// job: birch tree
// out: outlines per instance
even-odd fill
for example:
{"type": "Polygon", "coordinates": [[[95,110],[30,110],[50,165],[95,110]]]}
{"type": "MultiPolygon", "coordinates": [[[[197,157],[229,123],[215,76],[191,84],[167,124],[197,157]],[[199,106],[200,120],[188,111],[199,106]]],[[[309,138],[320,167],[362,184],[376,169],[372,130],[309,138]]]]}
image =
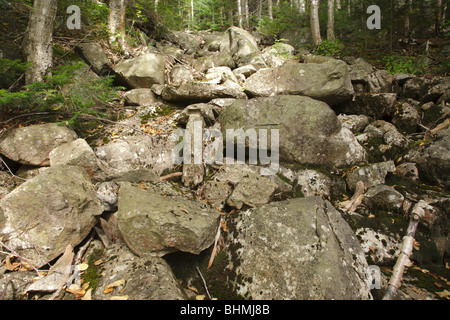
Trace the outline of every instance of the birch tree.
{"type": "Polygon", "coordinates": [[[120,49],[125,49],[126,46],[125,41],[125,24],[126,20],[125,19],[127,0],[110,0],[109,4],[110,10],[108,18],[108,27],[110,35],[109,38],[110,45],[118,44],[120,49]]]}
{"type": "Polygon", "coordinates": [[[311,12],[310,16],[311,22],[311,30],[313,43],[314,47],[317,47],[322,41],[320,33],[319,14],[319,0],[311,0],[310,3],[310,8],[311,12]]]}
{"type": "Polygon", "coordinates": [[[328,0],[328,14],[327,33],[327,39],[333,41],[331,40],[335,40],[335,34],[334,27],[335,21],[334,23],[335,13],[335,0],[328,0]]]}
{"type": "Polygon", "coordinates": [[[47,74],[49,69],[52,67],[53,51],[52,47],[53,31],[53,27],[57,9],[57,0],[35,0],[33,4],[33,8],[31,12],[27,28],[25,34],[23,46],[26,60],[32,64],[25,74],[25,80],[27,84],[43,80],[43,76],[47,74]]]}

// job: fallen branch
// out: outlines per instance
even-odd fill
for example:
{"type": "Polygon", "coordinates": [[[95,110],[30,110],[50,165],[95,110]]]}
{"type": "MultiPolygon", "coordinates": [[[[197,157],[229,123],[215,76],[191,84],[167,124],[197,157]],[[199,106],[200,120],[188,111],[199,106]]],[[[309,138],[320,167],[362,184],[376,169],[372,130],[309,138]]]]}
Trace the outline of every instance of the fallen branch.
{"type": "Polygon", "coordinates": [[[357,208],[362,202],[364,198],[364,194],[365,188],[364,184],[362,181],[358,181],[356,185],[354,194],[350,200],[344,201],[339,204],[339,207],[349,211],[354,212],[357,208]]]}
{"type": "Polygon", "coordinates": [[[392,300],[398,289],[401,285],[402,280],[405,267],[413,265],[409,259],[413,251],[414,247],[414,238],[419,222],[423,219],[429,218],[430,211],[428,210],[430,207],[425,201],[421,200],[415,205],[413,209],[411,218],[405,237],[404,236],[400,254],[394,267],[393,272],[390,279],[387,290],[382,300],[392,300]]]}
{"type": "Polygon", "coordinates": [[[220,238],[222,226],[221,222],[219,219],[219,224],[215,239],[214,245],[209,262],[207,268],[208,269],[212,266],[214,259],[217,253],[217,245],[220,238]]]}
{"type": "Polygon", "coordinates": [[[174,177],[182,176],[182,172],[174,172],[176,173],[169,174],[165,176],[160,177],[160,180],[163,181],[167,180],[174,177]]]}
{"type": "Polygon", "coordinates": [[[207,295],[210,300],[212,300],[211,296],[208,290],[206,282],[201,272],[198,267],[197,265],[196,268],[196,269],[201,278],[205,288],[207,295]]]}

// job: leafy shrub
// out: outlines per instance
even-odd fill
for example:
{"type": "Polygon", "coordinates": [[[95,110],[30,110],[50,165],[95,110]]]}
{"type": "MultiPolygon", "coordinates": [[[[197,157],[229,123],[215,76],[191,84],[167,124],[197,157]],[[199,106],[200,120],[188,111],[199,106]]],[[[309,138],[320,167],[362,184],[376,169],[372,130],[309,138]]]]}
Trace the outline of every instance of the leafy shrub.
{"type": "Polygon", "coordinates": [[[412,56],[406,56],[390,55],[392,56],[387,56],[378,61],[382,64],[387,71],[392,74],[399,73],[418,74],[423,73],[423,68],[417,66],[416,62],[416,58],[412,56]]]}
{"type": "Polygon", "coordinates": [[[318,55],[322,55],[332,57],[337,57],[341,55],[343,48],[344,50],[344,45],[338,40],[323,40],[313,52],[314,54],[318,55]]]}
{"type": "Polygon", "coordinates": [[[19,60],[0,59],[0,88],[7,89],[15,82],[20,75],[24,73],[28,65],[27,63],[24,63],[19,60]]]}
{"type": "Polygon", "coordinates": [[[0,108],[4,114],[14,114],[40,112],[53,112],[58,115],[61,116],[71,124],[75,124],[81,115],[90,115],[98,117],[104,116],[99,110],[118,96],[117,91],[119,88],[113,87],[113,77],[106,77],[100,78],[90,74],[84,63],[73,65],[61,66],[52,71],[52,75],[45,76],[43,82],[35,82],[29,85],[23,86],[22,90],[15,92],[10,92],[4,89],[0,89],[0,108]]]}

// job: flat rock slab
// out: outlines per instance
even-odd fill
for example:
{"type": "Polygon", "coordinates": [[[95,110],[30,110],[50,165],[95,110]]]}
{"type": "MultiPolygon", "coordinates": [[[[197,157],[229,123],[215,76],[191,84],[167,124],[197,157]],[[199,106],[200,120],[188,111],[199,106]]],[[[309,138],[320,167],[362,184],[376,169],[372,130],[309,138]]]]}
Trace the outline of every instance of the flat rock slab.
{"type": "Polygon", "coordinates": [[[160,256],[177,251],[181,251],[198,254],[213,243],[217,230],[220,213],[205,203],[188,200],[182,197],[164,195],[151,190],[146,190],[133,186],[129,183],[124,183],[120,186],[118,205],[118,227],[127,245],[135,254],[142,256],[150,254],[160,256]]]}

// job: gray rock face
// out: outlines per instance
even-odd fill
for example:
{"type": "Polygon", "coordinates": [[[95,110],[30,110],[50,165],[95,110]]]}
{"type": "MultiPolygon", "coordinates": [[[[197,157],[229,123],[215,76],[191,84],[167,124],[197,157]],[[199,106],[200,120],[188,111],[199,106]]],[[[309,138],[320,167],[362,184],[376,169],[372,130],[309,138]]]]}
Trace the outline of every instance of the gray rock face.
{"type": "Polygon", "coordinates": [[[27,181],[0,200],[0,234],[8,239],[6,243],[30,261],[35,267],[41,267],[61,254],[69,244],[74,246],[81,242],[89,233],[96,223],[96,216],[100,215],[103,211],[95,191],[85,170],[81,167],[69,166],[54,166],[44,171],[34,178],[27,181]]]}
{"type": "Polygon", "coordinates": [[[120,79],[127,83],[131,88],[151,88],[153,84],[165,84],[165,60],[162,54],[148,53],[138,57],[122,61],[115,66],[114,69],[120,79]]]}
{"type": "Polygon", "coordinates": [[[100,44],[95,42],[86,42],[79,44],[76,48],[82,57],[95,73],[99,75],[104,75],[108,69],[109,61],[107,57],[100,44]]]}
{"type": "Polygon", "coordinates": [[[449,174],[450,170],[450,129],[446,129],[438,133],[437,140],[413,150],[408,153],[405,158],[409,161],[416,163],[419,169],[419,175],[429,181],[429,182],[436,183],[445,188],[450,188],[450,182],[449,174]]]}
{"type": "Polygon", "coordinates": [[[102,258],[103,262],[101,266],[103,271],[95,292],[92,297],[95,300],[110,300],[112,296],[122,296],[123,297],[128,296],[128,300],[185,300],[186,297],[181,289],[170,268],[163,259],[156,257],[149,257],[141,258],[136,256],[127,248],[120,244],[116,244],[107,249],[102,258]],[[120,281],[123,279],[124,283],[118,287],[114,288],[112,293],[104,294],[104,288],[116,281],[120,281]]]}
{"type": "Polygon", "coordinates": [[[398,128],[403,131],[407,133],[412,133],[416,132],[418,125],[420,121],[420,117],[419,113],[415,107],[404,101],[397,109],[393,117],[392,123],[398,128]]]}
{"type": "Polygon", "coordinates": [[[134,89],[127,92],[126,92],[124,96],[125,104],[131,106],[147,106],[151,105],[157,101],[155,95],[151,89],[144,88],[140,88],[138,89],[134,89]]]}
{"type": "MultiPolygon", "coordinates": [[[[358,143],[353,135],[348,129],[342,128],[339,120],[333,110],[325,103],[307,97],[295,96],[278,96],[265,98],[257,98],[246,101],[242,100],[237,100],[223,111],[219,117],[224,139],[226,139],[226,129],[243,129],[244,133],[249,129],[279,129],[279,153],[280,161],[315,165],[348,166],[363,160],[365,156],[364,150],[358,143]]],[[[270,130],[268,136],[268,149],[271,148],[270,130]]]]}
{"type": "Polygon", "coordinates": [[[177,143],[169,137],[165,136],[140,136],[127,136],[102,146],[95,149],[96,156],[106,164],[112,174],[126,173],[127,172],[144,168],[148,168],[154,171],[155,174],[159,175],[166,169],[172,169],[174,165],[172,158],[172,151],[177,143]]]}
{"type": "Polygon", "coordinates": [[[58,125],[53,123],[28,126],[15,129],[6,134],[1,140],[0,145],[0,153],[12,160],[25,165],[46,166],[50,163],[49,158],[49,154],[53,149],[62,144],[73,141],[78,138],[76,133],[71,129],[67,127],[58,125]]]}
{"type": "Polygon", "coordinates": [[[348,66],[342,61],[331,59],[323,63],[287,63],[280,67],[268,69],[262,69],[248,78],[244,84],[247,93],[252,96],[258,97],[280,95],[297,95],[306,96],[326,102],[330,105],[334,105],[342,101],[350,99],[354,92],[348,72],[348,66]]]}
{"type": "Polygon", "coordinates": [[[318,197],[292,199],[281,202],[275,202],[241,213],[233,222],[236,232],[230,235],[229,246],[233,256],[232,271],[236,276],[235,288],[238,294],[255,299],[297,299],[301,300],[312,299],[371,299],[367,276],[367,263],[362,250],[351,228],[329,202],[325,202],[318,197]]]}
{"type": "Polygon", "coordinates": [[[128,247],[136,254],[142,256],[150,254],[162,256],[170,252],[181,251],[198,254],[213,243],[217,229],[220,213],[216,210],[203,203],[192,201],[177,197],[164,196],[157,193],[134,187],[130,184],[124,182],[121,186],[119,193],[118,212],[118,227],[128,247]]]}
{"type": "Polygon", "coordinates": [[[60,165],[64,165],[79,166],[84,168],[91,178],[95,175],[94,174],[100,170],[97,164],[97,159],[94,152],[88,144],[85,139],[77,139],[77,140],[61,145],[51,151],[49,155],[50,161],[50,166],[60,165]]]}
{"type": "MultiPolygon", "coordinates": [[[[236,27],[230,27],[227,31],[229,38],[229,50],[233,58],[238,66],[243,66],[249,64],[254,64],[255,58],[260,55],[259,49],[255,39],[250,33],[243,29],[236,27]]],[[[260,61],[264,64],[263,60],[261,58],[260,61]]]]}
{"type": "Polygon", "coordinates": [[[216,84],[204,82],[191,82],[185,83],[178,87],[167,85],[164,88],[162,92],[162,98],[167,101],[174,102],[189,102],[193,103],[200,102],[207,102],[213,99],[222,98],[226,98],[247,99],[247,97],[243,90],[243,88],[233,81],[227,81],[222,84],[216,84]]]}
{"type": "Polygon", "coordinates": [[[379,209],[388,211],[401,212],[404,200],[404,196],[399,192],[392,187],[380,184],[376,186],[369,188],[367,192],[365,193],[363,203],[370,208],[375,209],[379,209]]]}
{"type": "Polygon", "coordinates": [[[370,187],[385,183],[385,179],[388,172],[395,172],[395,165],[393,161],[384,162],[373,164],[369,166],[361,167],[357,168],[348,174],[347,173],[346,180],[347,184],[350,190],[354,190],[358,181],[362,181],[366,188],[371,188],[370,187]]]}

